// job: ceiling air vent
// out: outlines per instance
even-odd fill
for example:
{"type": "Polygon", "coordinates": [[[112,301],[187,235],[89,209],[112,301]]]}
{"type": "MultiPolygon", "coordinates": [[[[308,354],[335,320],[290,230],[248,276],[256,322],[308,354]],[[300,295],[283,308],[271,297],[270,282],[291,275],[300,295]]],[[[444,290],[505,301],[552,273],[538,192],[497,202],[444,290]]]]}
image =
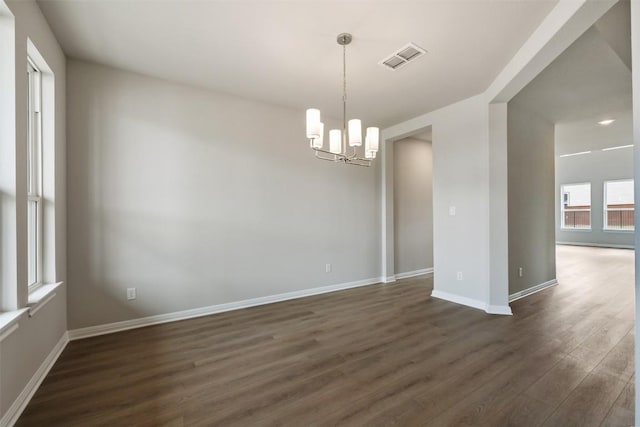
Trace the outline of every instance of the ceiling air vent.
{"type": "Polygon", "coordinates": [[[425,50],[412,43],[409,43],[378,63],[392,70],[396,70],[402,67],[408,63],[424,55],[426,52],[425,50]]]}

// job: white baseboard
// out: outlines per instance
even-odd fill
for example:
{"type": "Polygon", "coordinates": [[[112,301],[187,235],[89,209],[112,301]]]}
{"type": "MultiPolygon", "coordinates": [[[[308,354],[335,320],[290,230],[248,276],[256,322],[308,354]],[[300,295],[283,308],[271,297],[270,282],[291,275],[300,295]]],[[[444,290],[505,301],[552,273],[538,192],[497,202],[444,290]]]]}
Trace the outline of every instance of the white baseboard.
{"type": "Polygon", "coordinates": [[[0,427],[10,427],[14,425],[41,384],[57,360],[69,341],[68,334],[69,333],[65,332],[35,373],[0,421],[0,427]]]}
{"type": "Polygon", "coordinates": [[[635,247],[634,245],[630,245],[608,244],[590,243],[572,242],[556,242],[556,245],[580,246],[597,247],[607,248],[628,249],[634,249],[635,247]]]}
{"type": "Polygon", "coordinates": [[[432,292],[432,297],[463,305],[482,310],[485,310],[486,304],[482,301],[469,298],[434,289],[432,292]]]}
{"type": "Polygon", "coordinates": [[[72,330],[68,331],[69,340],[75,340],[159,324],[199,317],[235,310],[300,298],[380,283],[385,281],[380,277],[356,281],[302,290],[251,299],[181,311],[151,316],[72,330]]]}
{"type": "Polygon", "coordinates": [[[543,283],[515,293],[510,295],[509,296],[509,302],[511,302],[525,297],[543,290],[547,288],[559,284],[556,278],[551,280],[543,283]]]}
{"type": "Polygon", "coordinates": [[[433,274],[433,268],[427,268],[423,269],[417,270],[401,273],[396,273],[395,275],[395,279],[402,279],[414,277],[423,275],[428,274],[433,274]]]}
{"type": "Polygon", "coordinates": [[[504,315],[513,315],[509,306],[489,305],[482,301],[461,296],[433,289],[431,296],[440,299],[470,307],[482,310],[489,314],[504,315]]]}
{"type": "Polygon", "coordinates": [[[490,314],[503,315],[513,315],[512,311],[509,305],[487,305],[485,311],[490,314]]]}
{"type": "Polygon", "coordinates": [[[391,283],[396,281],[396,276],[394,275],[390,276],[389,276],[382,278],[384,283],[391,283]]]}

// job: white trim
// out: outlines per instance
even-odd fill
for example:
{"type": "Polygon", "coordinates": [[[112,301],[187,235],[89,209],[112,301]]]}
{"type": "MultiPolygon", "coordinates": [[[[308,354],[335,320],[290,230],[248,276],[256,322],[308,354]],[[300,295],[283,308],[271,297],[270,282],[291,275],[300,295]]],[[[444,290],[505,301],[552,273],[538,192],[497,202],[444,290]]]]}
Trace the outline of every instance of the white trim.
{"type": "Polygon", "coordinates": [[[434,289],[431,295],[432,297],[463,305],[482,310],[486,310],[486,304],[482,301],[465,297],[434,289]]]}
{"type": "Polygon", "coordinates": [[[54,283],[48,284],[43,284],[37,288],[39,289],[33,291],[29,293],[28,298],[28,305],[31,306],[38,304],[43,300],[47,298],[49,294],[54,293],[57,288],[63,283],[62,281],[54,283]]]}
{"type": "Polygon", "coordinates": [[[375,284],[383,283],[383,278],[377,277],[357,281],[308,289],[250,299],[169,313],[128,320],[106,324],[70,330],[68,332],[70,340],[75,340],[159,324],[177,321],[246,308],[327,293],[375,284]]]}
{"type": "Polygon", "coordinates": [[[575,242],[563,242],[557,241],[556,243],[557,245],[580,246],[601,247],[606,248],[629,249],[635,249],[634,245],[630,245],[608,244],[591,243],[575,242]]]}
{"type": "Polygon", "coordinates": [[[428,274],[433,274],[434,271],[433,268],[424,268],[426,269],[422,269],[401,273],[396,273],[395,275],[395,279],[402,279],[414,277],[423,275],[428,274]]]}
{"type": "Polygon", "coordinates": [[[29,308],[29,317],[32,317],[42,308],[58,294],[54,292],[39,301],[35,304],[29,308]]]}
{"type": "Polygon", "coordinates": [[[67,332],[65,332],[35,373],[0,421],[0,427],[7,427],[12,426],[16,423],[18,419],[54,364],[57,360],[69,341],[67,332]]]}
{"type": "Polygon", "coordinates": [[[487,305],[487,307],[485,310],[488,314],[503,315],[513,315],[512,311],[509,305],[487,305]]]}
{"type": "Polygon", "coordinates": [[[7,338],[11,333],[18,328],[13,325],[17,326],[17,323],[24,313],[25,313],[29,310],[25,308],[24,309],[16,310],[4,313],[0,313],[0,342],[7,338]]]}
{"type": "Polygon", "coordinates": [[[465,297],[434,289],[431,295],[432,297],[455,303],[478,309],[482,310],[489,314],[502,315],[512,315],[511,309],[508,305],[504,306],[498,305],[491,305],[487,304],[482,301],[465,297]]]}
{"type": "Polygon", "coordinates": [[[383,278],[383,282],[386,283],[392,283],[396,281],[396,276],[394,275],[390,276],[385,277],[387,278],[383,278]]]}
{"type": "Polygon", "coordinates": [[[542,283],[521,291],[509,295],[509,302],[511,302],[541,291],[545,289],[558,284],[557,278],[552,280],[542,283]]]}
{"type": "Polygon", "coordinates": [[[28,302],[29,308],[29,316],[32,317],[42,308],[50,301],[56,296],[56,289],[64,282],[58,282],[53,284],[48,284],[40,286],[37,290],[29,294],[29,298],[28,302]]]}

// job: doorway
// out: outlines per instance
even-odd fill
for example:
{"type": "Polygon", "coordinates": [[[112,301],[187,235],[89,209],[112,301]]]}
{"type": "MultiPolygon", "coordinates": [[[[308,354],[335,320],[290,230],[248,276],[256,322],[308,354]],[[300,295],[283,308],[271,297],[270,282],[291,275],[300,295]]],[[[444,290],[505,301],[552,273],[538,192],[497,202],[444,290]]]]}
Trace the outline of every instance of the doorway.
{"type": "Polygon", "coordinates": [[[433,273],[433,175],[432,134],[430,127],[417,134],[393,142],[394,158],[393,172],[394,176],[394,254],[395,278],[400,279],[433,273]]]}
{"type": "Polygon", "coordinates": [[[568,264],[559,258],[568,251],[557,250],[556,244],[566,245],[633,249],[633,129],[632,116],[630,2],[619,2],[589,28],[508,103],[509,239],[509,293],[511,301],[557,284],[561,273],[555,267],[568,264]]]}

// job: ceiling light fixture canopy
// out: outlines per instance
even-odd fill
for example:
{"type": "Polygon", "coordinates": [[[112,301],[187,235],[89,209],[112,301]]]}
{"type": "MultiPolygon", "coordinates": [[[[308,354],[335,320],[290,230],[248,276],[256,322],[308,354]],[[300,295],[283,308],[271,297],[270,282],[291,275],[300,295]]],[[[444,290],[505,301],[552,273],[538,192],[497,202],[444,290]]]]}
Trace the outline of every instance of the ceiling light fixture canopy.
{"type": "Polygon", "coordinates": [[[320,110],[313,108],[306,110],[306,134],[311,147],[315,152],[316,158],[324,160],[359,166],[369,167],[379,150],[380,134],[379,127],[367,127],[364,142],[364,157],[360,157],[357,152],[357,147],[361,147],[363,143],[362,132],[362,122],[358,119],[352,119],[347,122],[346,115],[347,88],[346,77],[346,47],[352,40],[352,35],[348,33],[343,33],[337,36],[337,43],[343,47],[343,124],[342,129],[330,129],[329,134],[329,145],[328,150],[324,148],[324,124],[321,120],[320,110]],[[328,157],[321,153],[330,155],[328,157]]]}

